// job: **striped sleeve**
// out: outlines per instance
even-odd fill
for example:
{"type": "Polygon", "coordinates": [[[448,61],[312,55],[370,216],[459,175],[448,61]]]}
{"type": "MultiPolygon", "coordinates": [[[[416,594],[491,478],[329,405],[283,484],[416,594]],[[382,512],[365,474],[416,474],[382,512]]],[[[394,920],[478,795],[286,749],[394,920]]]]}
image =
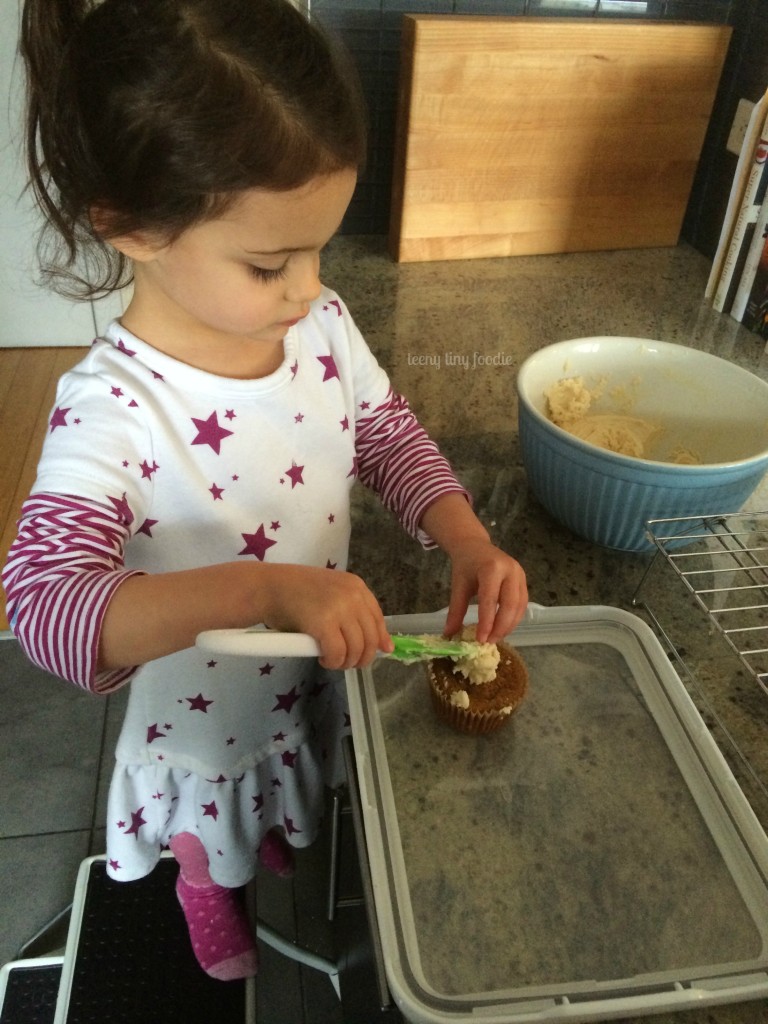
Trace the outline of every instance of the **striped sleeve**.
{"type": "Polygon", "coordinates": [[[385,506],[397,516],[407,532],[418,539],[426,549],[437,545],[418,525],[431,504],[447,493],[461,493],[471,502],[471,497],[457,479],[450,465],[413,414],[405,398],[390,389],[385,401],[369,415],[357,420],[355,441],[358,475],[361,482],[378,494],[385,506]]]}
{"type": "Polygon", "coordinates": [[[136,668],[127,668],[96,674],[99,640],[104,614],[114,592],[127,577],[138,574],[124,568],[123,554],[132,518],[126,502],[119,502],[112,508],[82,498],[39,492],[25,501],[15,539],[2,574],[10,626],[30,660],[40,667],[93,692],[108,693],[129,680],[136,668]]]}

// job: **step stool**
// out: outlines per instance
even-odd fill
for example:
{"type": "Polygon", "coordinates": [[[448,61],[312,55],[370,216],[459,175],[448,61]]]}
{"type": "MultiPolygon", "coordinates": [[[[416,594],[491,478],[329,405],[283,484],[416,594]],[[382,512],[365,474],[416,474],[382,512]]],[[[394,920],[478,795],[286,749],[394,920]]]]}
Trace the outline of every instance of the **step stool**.
{"type": "MultiPolygon", "coordinates": [[[[255,1024],[255,979],[224,983],[208,977],[199,967],[191,950],[186,924],[175,894],[177,867],[171,855],[164,853],[154,871],[136,882],[115,882],[107,876],[105,856],[84,859],[79,870],[64,956],[22,960],[5,965],[0,972],[0,1024],[134,1024],[138,1019],[153,1024],[183,1020],[187,1024],[255,1024]]],[[[334,963],[298,947],[258,920],[255,929],[258,938],[289,957],[327,974],[339,996],[338,969],[334,963]]]]}

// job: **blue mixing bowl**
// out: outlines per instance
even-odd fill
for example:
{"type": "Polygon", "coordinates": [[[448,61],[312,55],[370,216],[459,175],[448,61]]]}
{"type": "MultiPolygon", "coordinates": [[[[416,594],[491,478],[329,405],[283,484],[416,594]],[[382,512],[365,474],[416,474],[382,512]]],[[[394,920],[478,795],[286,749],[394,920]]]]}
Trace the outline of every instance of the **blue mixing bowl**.
{"type": "Polygon", "coordinates": [[[518,373],[520,446],[531,490],[552,515],[578,535],[609,548],[639,552],[653,547],[645,526],[650,519],[716,515],[738,511],[757,487],[768,468],[768,383],[743,368],[705,352],[685,346],[646,339],[614,337],[592,337],[560,342],[540,350],[527,359],[518,373]],[[590,412],[630,414],[659,426],[659,444],[644,459],[609,451],[576,437],[549,420],[546,393],[558,380],[580,376],[586,387],[598,395],[590,412]],[[680,464],[663,459],[676,446],[693,451],[699,457],[699,464],[680,464]]]}

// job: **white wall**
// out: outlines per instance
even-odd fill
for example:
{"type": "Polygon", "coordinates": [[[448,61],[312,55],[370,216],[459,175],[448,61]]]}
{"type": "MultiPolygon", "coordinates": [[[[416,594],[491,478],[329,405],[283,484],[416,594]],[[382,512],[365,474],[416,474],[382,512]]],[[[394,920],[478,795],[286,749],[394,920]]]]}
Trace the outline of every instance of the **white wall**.
{"type": "Polygon", "coordinates": [[[25,177],[22,152],[23,128],[23,66],[17,51],[19,20],[18,0],[0,0],[0,167],[0,347],[87,345],[103,326],[121,311],[122,301],[119,295],[94,303],[69,301],[36,285],[36,245],[40,219],[28,194],[24,192],[25,177]]]}

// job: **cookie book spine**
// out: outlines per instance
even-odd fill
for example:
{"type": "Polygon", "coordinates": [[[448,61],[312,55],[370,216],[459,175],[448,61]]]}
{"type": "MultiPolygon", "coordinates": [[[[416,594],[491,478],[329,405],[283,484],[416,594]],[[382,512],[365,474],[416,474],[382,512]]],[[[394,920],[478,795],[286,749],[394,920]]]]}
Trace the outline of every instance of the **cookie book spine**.
{"type": "Polygon", "coordinates": [[[768,117],[753,155],[751,168],[742,199],[738,216],[735,222],[730,243],[724,260],[719,282],[715,291],[712,307],[717,311],[727,312],[738,283],[738,276],[734,282],[739,263],[745,261],[750,226],[755,224],[759,211],[758,195],[763,187],[763,179],[766,169],[766,157],[768,157],[768,117]]]}
{"type": "Polygon", "coordinates": [[[768,338],[768,239],[763,245],[750,292],[742,319],[742,324],[748,329],[764,338],[768,338]]]}
{"type": "Polygon", "coordinates": [[[705,289],[705,298],[712,299],[718,286],[724,261],[731,241],[734,224],[741,206],[746,184],[752,168],[754,153],[763,128],[768,121],[768,90],[754,106],[740,151],[716,252],[705,289]]]}
{"type": "Polygon", "coordinates": [[[747,306],[753,287],[758,267],[762,257],[768,231],[768,190],[763,189],[763,195],[757,219],[754,227],[736,292],[730,308],[730,314],[736,321],[743,321],[747,306]]]}

